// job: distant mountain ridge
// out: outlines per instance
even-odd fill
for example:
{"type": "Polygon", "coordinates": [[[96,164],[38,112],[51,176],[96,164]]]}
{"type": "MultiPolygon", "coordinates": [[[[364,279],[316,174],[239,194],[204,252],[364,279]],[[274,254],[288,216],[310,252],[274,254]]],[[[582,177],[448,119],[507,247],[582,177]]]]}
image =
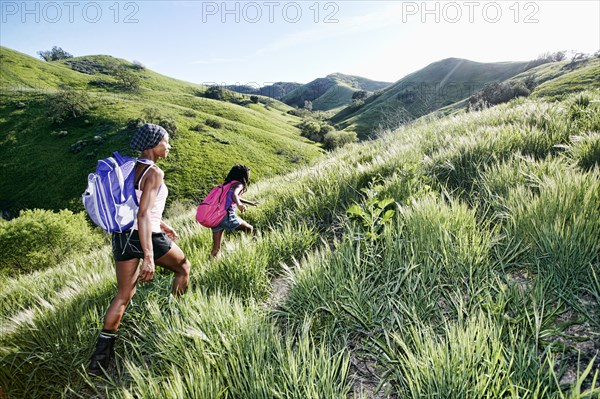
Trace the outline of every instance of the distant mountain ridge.
{"type": "Polygon", "coordinates": [[[353,93],[362,90],[369,92],[374,92],[383,89],[391,84],[390,82],[380,82],[357,76],[338,73],[332,73],[323,78],[318,78],[293,90],[281,99],[285,103],[291,106],[303,108],[305,101],[311,101],[313,110],[319,110],[323,111],[330,110],[351,103],[353,93]]]}
{"type": "Polygon", "coordinates": [[[457,58],[448,58],[433,63],[408,75],[386,88],[381,92],[366,99],[363,105],[345,107],[330,120],[342,128],[350,128],[356,131],[360,136],[364,136],[379,125],[392,127],[400,122],[416,118],[468,97],[488,83],[495,81],[503,81],[524,71],[530,62],[509,62],[483,63],[457,58]]]}
{"type": "Polygon", "coordinates": [[[256,87],[251,85],[230,85],[226,86],[227,89],[236,92],[243,94],[252,95],[260,95],[270,97],[275,99],[280,100],[289,93],[301,86],[304,84],[292,82],[277,82],[272,84],[260,87],[256,87]]]}

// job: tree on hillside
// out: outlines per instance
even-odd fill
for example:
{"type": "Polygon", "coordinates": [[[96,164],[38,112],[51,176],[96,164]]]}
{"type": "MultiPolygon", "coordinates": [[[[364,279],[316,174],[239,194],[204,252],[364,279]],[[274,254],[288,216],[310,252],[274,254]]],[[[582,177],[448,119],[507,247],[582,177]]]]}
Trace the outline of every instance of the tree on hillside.
{"type": "Polygon", "coordinates": [[[589,60],[589,55],[585,53],[581,52],[573,52],[572,59],[571,57],[571,61],[569,64],[565,65],[565,68],[568,69],[572,70],[578,67],[589,60]]]}
{"type": "Polygon", "coordinates": [[[74,119],[88,112],[91,106],[89,97],[85,91],[78,91],[67,87],[55,94],[48,96],[48,114],[49,118],[53,123],[60,124],[64,122],[65,120],[73,118],[74,119]]]}
{"type": "Polygon", "coordinates": [[[368,96],[368,92],[364,90],[360,90],[355,92],[354,92],[352,96],[352,100],[363,100],[367,98],[368,96]]]}
{"type": "Polygon", "coordinates": [[[476,111],[495,105],[507,102],[518,97],[526,97],[531,93],[524,82],[520,81],[508,81],[504,82],[495,82],[488,84],[480,91],[469,98],[468,111],[476,111]]]}
{"type": "Polygon", "coordinates": [[[566,51],[558,51],[553,53],[549,52],[544,53],[540,55],[536,59],[529,62],[525,68],[527,70],[543,64],[562,61],[566,58],[566,51]]]}
{"type": "Polygon", "coordinates": [[[37,51],[40,58],[47,62],[51,61],[55,61],[64,59],[73,58],[73,55],[65,51],[62,48],[55,46],[51,50],[45,51],[37,51]]]}
{"type": "Polygon", "coordinates": [[[133,63],[132,67],[137,70],[145,70],[146,68],[140,61],[134,60],[133,59],[132,65],[133,63]]]}
{"type": "Polygon", "coordinates": [[[306,137],[313,141],[318,142],[322,142],[326,134],[336,129],[323,120],[316,119],[313,117],[306,117],[298,126],[301,130],[301,136],[306,137]]]}
{"type": "Polygon", "coordinates": [[[123,89],[133,91],[139,89],[141,78],[132,71],[124,67],[120,67],[115,70],[114,75],[117,80],[123,89]]]}
{"type": "Polygon", "coordinates": [[[208,98],[222,101],[225,100],[225,91],[222,86],[214,85],[209,87],[208,88],[205,93],[205,97],[208,98]]]}

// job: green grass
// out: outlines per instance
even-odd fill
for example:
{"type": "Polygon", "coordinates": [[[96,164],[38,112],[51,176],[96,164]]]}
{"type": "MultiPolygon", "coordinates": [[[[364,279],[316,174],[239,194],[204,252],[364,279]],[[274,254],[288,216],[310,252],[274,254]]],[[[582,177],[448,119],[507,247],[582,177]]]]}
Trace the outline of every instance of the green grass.
{"type": "Polygon", "coordinates": [[[600,57],[593,57],[572,70],[567,67],[568,63],[565,62],[561,70],[561,75],[551,79],[544,80],[540,85],[536,87],[532,94],[537,97],[541,97],[562,98],[566,95],[575,92],[594,89],[600,87],[600,57]]]}
{"type": "MultiPolygon", "coordinates": [[[[162,164],[167,172],[167,184],[170,190],[169,201],[178,200],[196,201],[204,197],[213,186],[221,182],[233,164],[244,163],[252,167],[253,179],[258,180],[291,170],[320,156],[322,151],[307,139],[301,137],[296,126],[300,119],[287,114],[291,107],[274,100],[268,108],[261,104],[241,105],[199,97],[204,90],[202,86],[180,81],[146,70],[134,72],[143,76],[140,92],[131,93],[112,88],[91,87],[88,83],[96,79],[115,83],[113,76],[100,73],[89,75],[72,70],[65,61],[47,63],[3,47],[0,51],[2,59],[0,114],[0,151],[2,174],[0,186],[0,210],[12,215],[25,208],[70,209],[77,211],[82,209],[79,198],[85,187],[87,175],[95,169],[97,159],[109,156],[115,149],[134,156],[128,146],[134,130],[126,127],[129,120],[144,116],[146,107],[155,108],[160,115],[174,119],[178,130],[172,141],[173,148],[169,161],[162,164]],[[89,94],[92,107],[88,114],[57,125],[48,120],[48,99],[62,83],[89,94]],[[89,144],[79,153],[72,153],[69,147],[82,139],[89,144]],[[216,129],[205,125],[208,118],[218,120],[223,127],[216,129]],[[57,137],[51,133],[67,130],[67,137],[57,137]],[[94,136],[102,136],[102,142],[94,142],[94,136]]],[[[101,65],[122,65],[128,67],[132,63],[107,56],[76,57],[76,61],[86,60],[101,65]]]]}
{"type": "Polygon", "coordinates": [[[103,315],[115,290],[114,273],[107,246],[94,255],[82,255],[46,271],[3,280],[1,315],[5,325],[0,340],[0,384],[9,397],[133,397],[366,398],[379,394],[413,398],[597,398],[600,393],[598,349],[600,329],[597,314],[600,298],[600,197],[600,174],[594,149],[600,110],[593,105],[600,97],[594,90],[555,101],[519,100],[483,111],[438,119],[417,121],[377,140],[344,147],[322,160],[250,186],[247,198],[262,201],[243,216],[259,231],[254,237],[226,236],[223,258],[210,261],[211,234],[193,221],[194,210],[179,204],[168,212],[181,237],[180,244],[192,264],[190,291],[181,300],[169,297],[171,274],[159,270],[153,282],[141,285],[124,318],[117,346],[117,362],[107,379],[91,380],[83,374],[103,315]],[[368,204],[373,200],[394,199],[387,209],[395,210],[392,220],[383,224],[379,210],[368,204]],[[355,204],[368,214],[359,221],[349,218],[346,211],[355,204]],[[289,292],[274,292],[282,281],[288,283],[289,292]]]}

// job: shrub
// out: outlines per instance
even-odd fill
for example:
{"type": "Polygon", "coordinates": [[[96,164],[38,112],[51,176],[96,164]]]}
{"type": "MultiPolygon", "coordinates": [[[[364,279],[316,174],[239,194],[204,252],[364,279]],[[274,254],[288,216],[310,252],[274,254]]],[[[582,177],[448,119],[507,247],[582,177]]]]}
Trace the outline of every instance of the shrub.
{"type": "Polygon", "coordinates": [[[149,122],[153,122],[159,120],[162,116],[160,109],[156,107],[150,106],[149,107],[145,107],[142,111],[145,120],[149,122]]]}
{"type": "Polygon", "coordinates": [[[356,132],[340,131],[332,131],[325,134],[323,142],[324,146],[327,150],[332,150],[343,146],[349,143],[356,142],[357,140],[357,136],[356,132]]]}
{"type": "Polygon", "coordinates": [[[221,129],[223,126],[221,122],[215,119],[209,118],[207,120],[206,118],[205,124],[210,127],[217,129],[221,129]]]}
{"type": "Polygon", "coordinates": [[[176,122],[174,118],[169,116],[165,116],[163,117],[157,121],[157,124],[165,128],[171,137],[172,139],[176,136],[178,128],[177,127],[176,122]]]}
{"type": "Polygon", "coordinates": [[[349,105],[349,109],[354,112],[364,106],[364,100],[358,100],[354,99],[356,100],[352,100],[351,104],[349,105]]]}
{"type": "Polygon", "coordinates": [[[0,271],[5,273],[26,272],[43,269],[54,266],[74,254],[88,251],[93,247],[100,244],[102,240],[101,236],[90,228],[83,213],[74,214],[68,210],[63,210],[57,213],[47,210],[36,209],[21,211],[19,217],[0,225],[0,251],[3,255],[0,261],[0,271]]]}
{"type": "Polygon", "coordinates": [[[289,111],[288,109],[287,114],[299,117],[307,117],[311,114],[310,113],[309,111],[304,109],[295,108],[290,110],[289,111]]]}
{"type": "Polygon", "coordinates": [[[141,118],[137,118],[137,119],[129,119],[126,125],[126,129],[131,130],[135,130],[142,126],[142,125],[146,123],[145,119],[141,118]]]}
{"type": "Polygon", "coordinates": [[[205,97],[208,98],[222,101],[225,100],[225,91],[222,87],[215,85],[213,85],[208,88],[204,94],[205,97]]]}
{"type": "Polygon", "coordinates": [[[518,81],[510,81],[501,83],[495,82],[487,85],[480,91],[469,98],[469,109],[477,111],[487,107],[507,102],[518,97],[526,97],[531,93],[524,82],[518,81]]]}
{"type": "Polygon", "coordinates": [[[326,134],[334,130],[333,126],[330,125],[324,121],[317,120],[312,118],[308,118],[303,121],[299,126],[301,130],[301,135],[308,138],[313,141],[318,142],[322,142],[326,134]]]}
{"type": "Polygon", "coordinates": [[[250,96],[250,99],[252,103],[257,104],[259,103],[259,97],[255,95],[251,95],[253,96],[250,96]]]}
{"type": "Polygon", "coordinates": [[[140,61],[134,60],[132,63],[132,68],[138,70],[145,70],[146,68],[140,61]]]}
{"type": "Polygon", "coordinates": [[[175,119],[171,116],[165,115],[156,107],[149,106],[143,109],[142,111],[144,114],[144,118],[138,118],[138,121],[144,121],[155,124],[159,125],[166,129],[171,136],[171,138],[175,137],[178,129],[175,119]]]}
{"type": "Polygon", "coordinates": [[[139,89],[141,80],[140,77],[130,70],[123,67],[115,69],[114,75],[122,89],[127,90],[134,91],[139,89]]]}
{"type": "Polygon", "coordinates": [[[301,128],[301,132],[302,136],[307,137],[314,141],[321,141],[317,139],[316,139],[318,134],[320,130],[320,125],[318,122],[314,121],[307,121],[302,124],[301,128]]]}
{"type": "Polygon", "coordinates": [[[52,123],[59,124],[63,123],[64,121],[72,118],[74,119],[88,112],[91,106],[89,96],[83,91],[77,91],[71,88],[67,88],[55,94],[49,95],[47,99],[48,109],[48,116],[52,123]]]}
{"type": "Polygon", "coordinates": [[[360,90],[355,92],[354,92],[352,96],[352,100],[363,100],[367,98],[368,96],[368,92],[364,90],[360,90]]]}

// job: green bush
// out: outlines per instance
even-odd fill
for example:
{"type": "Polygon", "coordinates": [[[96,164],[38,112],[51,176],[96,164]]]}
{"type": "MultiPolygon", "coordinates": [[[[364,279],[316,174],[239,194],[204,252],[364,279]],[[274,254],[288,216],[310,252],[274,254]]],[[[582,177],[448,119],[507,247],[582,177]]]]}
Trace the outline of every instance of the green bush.
{"type": "Polygon", "coordinates": [[[120,67],[115,70],[114,75],[116,79],[119,83],[120,87],[124,90],[134,91],[140,89],[141,78],[131,70],[124,67],[120,67]]]}
{"type": "Polygon", "coordinates": [[[40,209],[22,211],[18,217],[8,222],[0,224],[0,251],[3,255],[0,261],[0,273],[28,272],[43,269],[54,266],[74,254],[82,252],[87,252],[93,247],[100,244],[102,240],[101,236],[90,228],[83,213],[75,214],[68,210],[62,210],[57,213],[40,209]]]}
{"type": "Polygon", "coordinates": [[[334,130],[334,127],[330,125],[324,121],[311,118],[307,118],[301,123],[300,123],[299,127],[301,130],[301,135],[308,138],[313,141],[318,142],[322,142],[326,134],[334,130]]]}
{"type": "Polygon", "coordinates": [[[524,82],[518,81],[507,81],[505,82],[495,82],[488,84],[480,91],[469,98],[469,110],[477,111],[487,107],[507,102],[518,97],[525,97],[529,96],[530,92],[524,82]]]}
{"type": "Polygon", "coordinates": [[[170,134],[171,138],[175,137],[177,133],[178,128],[176,124],[176,121],[173,116],[163,114],[159,108],[152,106],[150,106],[143,109],[142,112],[144,114],[144,118],[138,118],[137,121],[144,121],[150,123],[156,124],[164,128],[170,134]]]}
{"type": "Polygon", "coordinates": [[[226,100],[226,93],[224,88],[216,85],[215,85],[208,87],[204,94],[206,98],[208,98],[222,101],[226,100]]]}
{"type": "Polygon", "coordinates": [[[332,131],[326,134],[325,134],[323,142],[326,149],[331,150],[341,147],[349,143],[356,142],[357,140],[357,136],[356,132],[336,131],[332,131]]]}
{"type": "Polygon", "coordinates": [[[56,124],[60,124],[69,119],[74,119],[87,113],[91,107],[91,103],[89,95],[84,91],[75,90],[71,88],[65,88],[65,89],[55,94],[49,95],[47,99],[48,109],[48,116],[51,122],[56,124]]]}
{"type": "Polygon", "coordinates": [[[217,129],[221,129],[223,126],[223,125],[220,121],[216,119],[208,118],[207,120],[206,118],[205,124],[210,127],[217,129]]]}

